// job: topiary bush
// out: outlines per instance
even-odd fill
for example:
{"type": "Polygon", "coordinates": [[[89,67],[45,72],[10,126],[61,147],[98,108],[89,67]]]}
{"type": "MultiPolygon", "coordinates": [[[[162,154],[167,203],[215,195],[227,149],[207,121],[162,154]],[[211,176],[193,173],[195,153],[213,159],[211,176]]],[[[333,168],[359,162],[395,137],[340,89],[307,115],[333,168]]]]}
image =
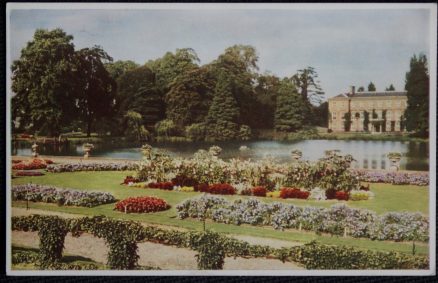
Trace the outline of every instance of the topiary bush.
{"type": "Polygon", "coordinates": [[[190,233],[188,239],[190,247],[200,253],[196,255],[197,261],[198,269],[203,270],[214,270],[223,269],[225,255],[225,251],[223,246],[224,238],[219,234],[208,230],[204,232],[194,232],[190,233]]]}

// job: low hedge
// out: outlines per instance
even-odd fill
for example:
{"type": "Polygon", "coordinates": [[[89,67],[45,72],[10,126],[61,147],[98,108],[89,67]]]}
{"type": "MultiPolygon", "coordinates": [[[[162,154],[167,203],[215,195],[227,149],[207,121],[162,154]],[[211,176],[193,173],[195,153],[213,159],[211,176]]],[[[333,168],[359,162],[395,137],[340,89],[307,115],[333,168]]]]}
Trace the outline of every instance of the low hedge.
{"type": "MultiPolygon", "coordinates": [[[[254,245],[235,239],[229,238],[211,231],[203,232],[166,230],[151,226],[145,227],[136,222],[110,219],[101,216],[97,217],[87,217],[76,219],[64,219],[54,216],[31,215],[31,216],[12,217],[12,230],[33,231],[44,229],[42,222],[46,221],[60,226],[50,231],[61,230],[57,237],[53,237],[53,232],[38,234],[42,237],[53,238],[47,245],[40,245],[40,254],[51,253],[61,247],[60,243],[64,241],[62,236],[69,232],[78,237],[83,232],[91,233],[97,237],[104,238],[110,249],[108,256],[108,264],[111,269],[139,269],[138,263],[137,242],[146,241],[188,248],[198,251],[197,260],[199,269],[222,269],[224,257],[261,257],[274,258],[284,261],[294,261],[302,264],[308,269],[428,269],[429,262],[427,257],[406,255],[396,252],[382,252],[366,251],[344,246],[332,246],[322,245],[315,242],[302,246],[288,248],[276,249],[268,246],[254,245]]],[[[57,266],[58,262],[45,262],[45,266],[57,266]]]]}

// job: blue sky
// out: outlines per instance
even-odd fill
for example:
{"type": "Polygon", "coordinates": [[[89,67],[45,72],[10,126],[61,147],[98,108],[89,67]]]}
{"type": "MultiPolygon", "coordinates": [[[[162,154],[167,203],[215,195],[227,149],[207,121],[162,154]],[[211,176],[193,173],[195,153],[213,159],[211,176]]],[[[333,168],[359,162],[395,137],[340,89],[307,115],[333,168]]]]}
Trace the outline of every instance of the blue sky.
{"type": "Polygon", "coordinates": [[[132,60],[141,64],[164,55],[168,51],[174,51],[178,48],[192,47],[197,53],[203,64],[212,61],[228,47],[237,44],[248,44],[255,47],[259,56],[258,64],[261,73],[268,71],[280,77],[293,75],[297,70],[309,66],[315,67],[327,98],[348,90],[350,85],[365,86],[371,81],[377,86],[377,90],[383,90],[392,83],[399,90],[404,89],[404,77],[409,68],[409,61],[413,54],[424,53],[429,57],[430,36],[429,17],[429,10],[425,9],[309,10],[241,10],[209,9],[199,10],[60,10],[41,10],[12,10],[10,14],[10,53],[13,60],[18,59],[22,48],[31,40],[35,29],[40,28],[51,29],[59,27],[75,37],[73,41],[77,49],[95,45],[99,45],[116,60],[132,60]]]}

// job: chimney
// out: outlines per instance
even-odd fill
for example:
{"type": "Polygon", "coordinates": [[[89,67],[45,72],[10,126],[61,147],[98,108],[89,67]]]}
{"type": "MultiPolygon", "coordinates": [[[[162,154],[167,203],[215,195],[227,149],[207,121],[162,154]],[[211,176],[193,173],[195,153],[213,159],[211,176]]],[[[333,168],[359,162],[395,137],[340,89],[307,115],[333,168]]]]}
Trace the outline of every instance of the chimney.
{"type": "Polygon", "coordinates": [[[355,86],[350,86],[350,94],[353,95],[355,94],[355,86]]]}

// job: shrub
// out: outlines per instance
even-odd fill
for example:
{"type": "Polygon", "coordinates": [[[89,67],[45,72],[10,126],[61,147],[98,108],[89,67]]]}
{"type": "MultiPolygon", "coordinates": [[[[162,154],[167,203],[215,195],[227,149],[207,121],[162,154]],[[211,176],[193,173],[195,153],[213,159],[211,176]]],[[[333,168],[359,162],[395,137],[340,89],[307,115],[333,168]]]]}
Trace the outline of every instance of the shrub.
{"type": "Polygon", "coordinates": [[[200,191],[203,192],[214,194],[228,195],[232,195],[236,194],[236,189],[232,186],[229,184],[214,184],[207,187],[202,187],[200,191]]]}
{"type": "Polygon", "coordinates": [[[173,190],[174,184],[171,182],[152,182],[148,184],[148,187],[151,188],[165,190],[173,190]]]}
{"type": "Polygon", "coordinates": [[[260,187],[255,187],[251,189],[252,193],[253,196],[266,197],[267,191],[264,187],[258,186],[260,187]]]}
{"type": "Polygon", "coordinates": [[[241,190],[240,194],[242,195],[251,196],[252,194],[252,190],[249,188],[241,190]]]}
{"type": "Polygon", "coordinates": [[[47,166],[46,171],[54,173],[68,172],[89,171],[130,171],[137,170],[139,166],[137,162],[113,162],[91,163],[88,162],[84,163],[74,163],[52,164],[47,166]]]}
{"type": "Polygon", "coordinates": [[[308,199],[307,198],[309,197],[310,193],[306,191],[302,191],[298,189],[294,188],[282,188],[280,191],[280,198],[286,199],[287,198],[308,199]]]}
{"type": "Polygon", "coordinates": [[[335,198],[338,200],[343,200],[348,201],[349,199],[349,193],[347,192],[339,191],[335,193],[335,198]]]}
{"type": "Polygon", "coordinates": [[[41,176],[46,175],[42,172],[36,171],[17,171],[19,172],[15,172],[15,176],[41,176]]]}
{"type": "Polygon", "coordinates": [[[146,196],[144,197],[131,197],[118,202],[115,205],[115,209],[119,211],[130,213],[132,212],[136,213],[153,212],[161,211],[169,209],[170,207],[165,200],[159,198],[146,196]]]}
{"type": "Polygon", "coordinates": [[[338,192],[334,189],[328,189],[325,191],[326,199],[330,200],[332,199],[336,199],[336,192],[338,192]]]}
{"type": "Polygon", "coordinates": [[[195,250],[199,252],[196,256],[197,259],[198,269],[203,270],[218,270],[223,269],[225,254],[225,250],[223,246],[224,238],[218,233],[206,230],[208,231],[202,232],[193,232],[189,234],[189,245],[195,250]]]}
{"type": "Polygon", "coordinates": [[[115,198],[110,193],[104,192],[91,192],[75,190],[66,188],[62,189],[57,187],[34,184],[26,184],[24,185],[16,185],[12,187],[12,200],[27,200],[35,202],[57,203],[61,205],[79,206],[92,207],[103,204],[115,202],[115,198]]]}

